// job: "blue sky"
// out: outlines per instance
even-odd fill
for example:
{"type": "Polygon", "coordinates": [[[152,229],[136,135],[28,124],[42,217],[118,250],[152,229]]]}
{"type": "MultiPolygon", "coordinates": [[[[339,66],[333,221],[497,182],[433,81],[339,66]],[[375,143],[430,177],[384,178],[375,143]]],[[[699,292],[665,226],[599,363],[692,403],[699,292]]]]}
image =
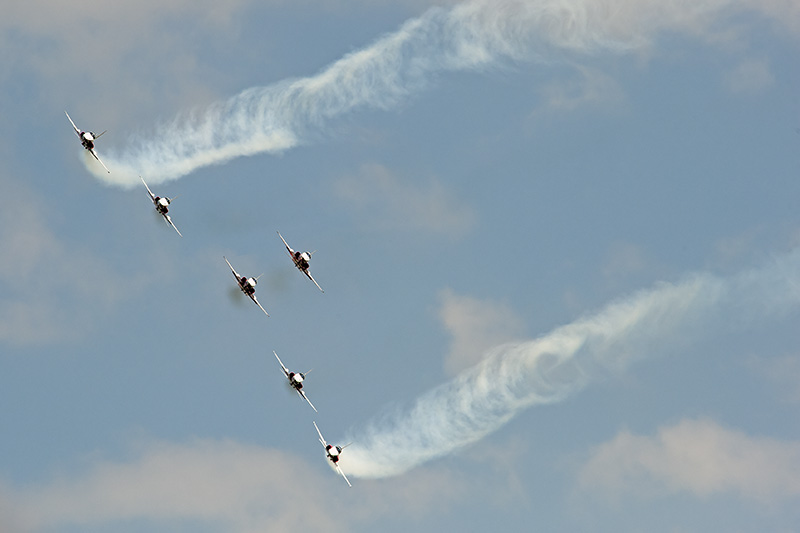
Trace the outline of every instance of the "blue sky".
{"type": "Polygon", "coordinates": [[[792,531],[800,521],[800,333],[797,327],[800,279],[800,70],[797,63],[800,9],[794,2],[596,2],[557,0],[485,2],[235,1],[218,2],[34,2],[7,7],[2,22],[0,183],[5,191],[0,217],[0,525],[2,532],[279,531],[300,528],[331,531],[490,530],[500,522],[511,531],[792,531]],[[244,121],[225,116],[203,138],[195,128],[222,102],[237,103],[253,87],[244,121]],[[81,150],[63,110],[83,129],[109,132],[96,143],[112,180],[81,150]],[[222,255],[245,275],[262,275],[256,292],[270,319],[238,294],[222,255]],[[341,459],[352,489],[327,466],[311,420],[331,443],[353,442],[341,459]],[[295,248],[316,250],[311,267],[325,294],[292,267],[276,230],[295,248]],[[178,196],[170,211],[183,239],[155,215],[137,175],[142,174],[157,195],[178,196]],[[306,391],[318,414],[287,388],[272,349],[290,369],[309,370],[306,391]]]}

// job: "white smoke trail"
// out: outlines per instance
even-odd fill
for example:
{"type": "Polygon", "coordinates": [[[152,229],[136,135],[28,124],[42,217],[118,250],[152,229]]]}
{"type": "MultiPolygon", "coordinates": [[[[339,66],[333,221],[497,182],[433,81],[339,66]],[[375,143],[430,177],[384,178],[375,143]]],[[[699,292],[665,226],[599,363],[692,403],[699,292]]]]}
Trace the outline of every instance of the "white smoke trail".
{"type": "Polygon", "coordinates": [[[611,304],[597,314],[574,322],[533,341],[498,347],[483,362],[420,397],[409,411],[396,413],[347,438],[355,443],[342,456],[341,466],[350,476],[376,478],[398,475],[420,464],[477,441],[496,430],[524,409],[537,405],[562,401],[611,369],[624,369],[635,359],[651,356],[665,348],[673,351],[689,338],[700,333],[711,334],[723,332],[725,327],[743,326],[784,314],[800,306],[800,254],[798,250],[763,267],[726,279],[699,274],[677,284],[664,284],[611,304]]]}
{"type": "Polygon", "coordinates": [[[756,10],[790,24],[800,18],[800,3],[751,0],[516,0],[471,0],[449,9],[433,8],[363,49],[343,57],[315,76],[248,89],[228,100],[178,118],[170,124],[158,126],[153,133],[133,140],[124,151],[100,153],[112,174],[101,173],[97,164],[88,167],[99,179],[123,186],[137,186],[140,173],[153,183],[179,178],[203,166],[223,163],[233,158],[265,152],[278,153],[308,141],[311,133],[324,128],[329,120],[359,108],[387,109],[425,88],[441,72],[483,69],[505,60],[555,61],[564,53],[587,53],[602,50],[619,52],[645,48],[660,31],[679,31],[698,35],[713,34],[711,27],[730,12],[746,9],[756,10]]]}

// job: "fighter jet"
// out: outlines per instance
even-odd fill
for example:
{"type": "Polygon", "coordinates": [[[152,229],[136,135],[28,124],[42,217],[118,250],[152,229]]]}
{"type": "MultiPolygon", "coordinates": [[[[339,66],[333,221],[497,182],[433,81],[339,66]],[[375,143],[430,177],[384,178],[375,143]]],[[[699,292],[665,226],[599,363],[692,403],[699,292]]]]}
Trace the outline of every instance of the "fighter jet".
{"type": "Polygon", "coordinates": [[[260,276],[256,277],[256,278],[240,276],[235,270],[225,256],[223,257],[230,268],[233,275],[241,291],[246,295],[269,317],[269,314],[258,301],[255,295],[255,287],[260,276]]]}
{"type": "Polygon", "coordinates": [[[178,229],[174,224],[168,214],[168,207],[173,199],[166,197],[155,196],[149,188],[144,180],[139,176],[145,186],[157,212],[162,215],[166,222],[173,227],[178,234],[182,237],[182,235],[178,229]]]}
{"type": "Polygon", "coordinates": [[[350,443],[344,446],[336,446],[327,444],[319,429],[314,421],[313,423],[319,435],[319,440],[326,450],[326,455],[337,471],[344,479],[351,488],[352,486],[348,479],[338,464],[340,458],[340,454],[350,443]]]}
{"type": "Polygon", "coordinates": [[[302,389],[303,389],[303,382],[305,378],[305,374],[297,372],[290,372],[282,362],[275,351],[273,352],[282,368],[283,372],[288,380],[291,387],[295,389],[300,396],[305,399],[315,412],[317,412],[317,410],[307,397],[302,389]]]}
{"type": "Polygon", "coordinates": [[[291,257],[296,267],[301,271],[324,293],[324,291],[312,276],[309,270],[309,262],[314,252],[309,252],[307,251],[301,252],[293,250],[279,232],[277,232],[284,244],[290,257],[291,257]]]}
{"type": "Polygon", "coordinates": [[[101,165],[110,173],[110,171],[100,159],[94,147],[94,142],[107,131],[104,130],[100,135],[95,135],[93,132],[80,130],[65,110],[65,113],[72,125],[83,147],[90,152],[101,165]]]}

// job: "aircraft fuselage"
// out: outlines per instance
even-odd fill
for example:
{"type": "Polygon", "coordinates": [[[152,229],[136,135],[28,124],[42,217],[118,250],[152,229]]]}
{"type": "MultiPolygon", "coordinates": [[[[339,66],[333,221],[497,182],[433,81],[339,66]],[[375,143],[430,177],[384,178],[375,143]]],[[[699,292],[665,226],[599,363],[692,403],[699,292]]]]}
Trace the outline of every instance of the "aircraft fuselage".
{"type": "Polygon", "coordinates": [[[168,199],[156,196],[154,201],[156,209],[160,214],[165,215],[168,213],[168,207],[169,203],[168,199]]]}
{"type": "Polygon", "coordinates": [[[81,142],[84,148],[88,150],[94,149],[94,136],[89,132],[82,132],[80,136],[81,142]]]}
{"type": "Polygon", "coordinates": [[[289,372],[288,376],[290,383],[295,389],[299,390],[303,388],[303,384],[304,376],[302,373],[289,372]]]}
{"type": "Polygon", "coordinates": [[[340,459],[339,455],[341,451],[337,446],[327,445],[326,448],[326,452],[328,457],[334,464],[338,463],[339,459],[340,459]]]}
{"type": "Polygon", "coordinates": [[[308,253],[294,252],[293,257],[295,263],[298,268],[305,271],[309,268],[309,262],[308,253]]]}
{"type": "Polygon", "coordinates": [[[239,279],[239,284],[242,291],[249,296],[253,295],[255,291],[255,280],[252,278],[247,278],[243,276],[239,279]]]}

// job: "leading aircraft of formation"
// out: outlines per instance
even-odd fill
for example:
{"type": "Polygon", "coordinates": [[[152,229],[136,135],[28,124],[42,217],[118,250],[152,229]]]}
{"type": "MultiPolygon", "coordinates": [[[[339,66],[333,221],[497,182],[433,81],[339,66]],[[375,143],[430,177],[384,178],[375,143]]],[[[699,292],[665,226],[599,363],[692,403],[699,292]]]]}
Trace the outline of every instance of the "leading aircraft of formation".
{"type": "MultiPolygon", "coordinates": [[[[309,262],[314,252],[302,251],[296,251],[290,247],[279,231],[279,236],[296,267],[308,277],[317,287],[320,291],[325,292],[309,272],[309,262]]],[[[237,282],[239,289],[246,295],[268,316],[270,315],[258,301],[255,295],[255,289],[259,276],[254,278],[242,276],[235,270],[227,258],[223,256],[237,282]]],[[[84,131],[79,129],[66,111],[64,111],[82,145],[103,167],[109,174],[110,171],[99,157],[95,149],[95,141],[107,131],[96,135],[90,131],[84,131]]],[[[326,457],[348,485],[353,487],[339,465],[340,455],[349,444],[342,446],[327,444],[314,420],[313,424],[318,434],[320,442],[325,449],[326,457]]],[[[290,385],[316,412],[317,410],[305,394],[303,387],[305,377],[304,373],[289,371],[280,359],[275,351],[273,351],[290,385]]],[[[155,209],[178,234],[182,235],[169,216],[169,205],[174,198],[155,196],[145,181],[140,177],[154,205],[155,209]]]]}
{"type": "Polygon", "coordinates": [[[327,459],[330,460],[336,470],[344,479],[351,488],[352,486],[348,479],[340,467],[338,463],[340,459],[340,455],[344,448],[345,448],[351,444],[349,443],[343,446],[337,446],[329,444],[326,442],[315,422],[313,422],[319,436],[319,440],[325,449],[327,459]]]}

